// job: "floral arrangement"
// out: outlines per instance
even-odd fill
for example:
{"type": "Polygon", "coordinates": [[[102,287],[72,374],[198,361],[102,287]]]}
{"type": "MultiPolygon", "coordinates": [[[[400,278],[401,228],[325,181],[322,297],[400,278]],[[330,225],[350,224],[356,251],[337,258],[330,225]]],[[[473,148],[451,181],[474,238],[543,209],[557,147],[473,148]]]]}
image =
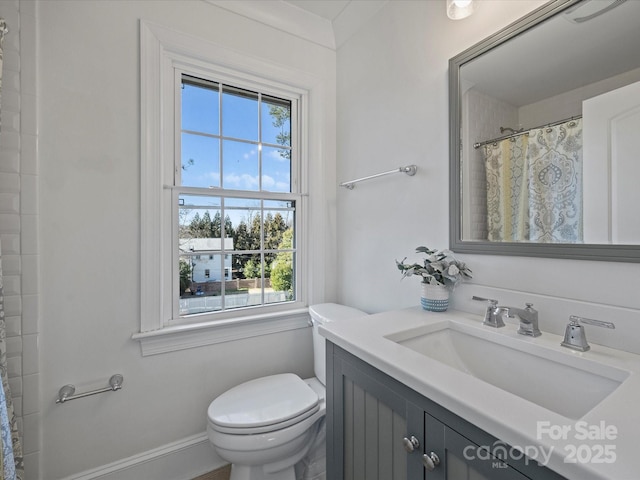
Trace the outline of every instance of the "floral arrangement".
{"type": "Polygon", "coordinates": [[[418,275],[422,277],[422,283],[434,285],[442,285],[452,288],[458,283],[466,278],[472,278],[472,271],[467,267],[465,263],[455,259],[451,251],[447,250],[432,250],[424,246],[416,247],[416,253],[422,253],[427,255],[422,264],[418,263],[409,264],[405,263],[406,257],[399,263],[396,259],[397,268],[402,272],[403,278],[418,275]]]}

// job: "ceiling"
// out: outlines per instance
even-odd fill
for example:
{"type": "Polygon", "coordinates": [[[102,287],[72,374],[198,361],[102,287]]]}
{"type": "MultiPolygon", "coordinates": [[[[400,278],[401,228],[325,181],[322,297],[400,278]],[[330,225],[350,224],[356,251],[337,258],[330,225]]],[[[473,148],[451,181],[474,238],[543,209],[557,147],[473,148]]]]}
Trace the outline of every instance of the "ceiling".
{"type": "Polygon", "coordinates": [[[309,12],[332,22],[339,16],[352,1],[353,0],[283,0],[284,2],[309,12]]]}
{"type": "Polygon", "coordinates": [[[360,27],[372,18],[389,0],[245,0],[241,1],[231,0],[202,0],[205,2],[257,21],[282,31],[334,50],[338,48],[349,38],[358,31],[360,27]]]}

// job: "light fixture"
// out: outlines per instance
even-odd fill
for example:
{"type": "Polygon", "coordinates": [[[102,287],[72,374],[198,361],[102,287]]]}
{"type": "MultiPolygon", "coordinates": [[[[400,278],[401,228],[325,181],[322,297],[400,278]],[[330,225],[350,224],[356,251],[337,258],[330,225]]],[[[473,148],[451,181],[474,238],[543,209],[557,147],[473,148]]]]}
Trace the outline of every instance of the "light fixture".
{"type": "Polygon", "coordinates": [[[474,0],[446,0],[447,16],[451,19],[456,20],[465,18],[471,15],[474,11],[475,6],[474,0]]]}

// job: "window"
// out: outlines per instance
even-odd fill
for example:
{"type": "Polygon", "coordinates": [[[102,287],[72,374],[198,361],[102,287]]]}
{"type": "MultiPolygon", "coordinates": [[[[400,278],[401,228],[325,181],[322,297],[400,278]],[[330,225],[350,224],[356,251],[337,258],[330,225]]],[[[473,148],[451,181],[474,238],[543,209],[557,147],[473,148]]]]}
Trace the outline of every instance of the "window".
{"type": "MultiPolygon", "coordinates": [[[[306,181],[301,173],[307,169],[307,154],[301,146],[307,137],[307,106],[314,83],[305,74],[265,62],[151,23],[141,22],[141,130],[142,134],[141,185],[141,328],[133,337],[141,342],[143,356],[307,326],[308,223],[304,217],[307,209],[306,181]]],[[[324,219],[319,219],[317,228],[322,232],[324,219]]]]}
{"type": "Polygon", "coordinates": [[[291,172],[298,157],[296,138],[297,98],[281,98],[260,91],[181,73],[180,90],[180,115],[176,117],[176,130],[179,134],[175,166],[174,196],[178,203],[176,223],[178,240],[175,248],[179,264],[179,316],[186,319],[197,314],[223,312],[296,301],[295,265],[296,261],[296,204],[299,197],[294,191],[291,172]],[[206,269],[202,279],[198,272],[202,253],[208,255],[215,273],[212,277],[206,269]],[[231,270],[230,279],[225,271],[231,270]]]}

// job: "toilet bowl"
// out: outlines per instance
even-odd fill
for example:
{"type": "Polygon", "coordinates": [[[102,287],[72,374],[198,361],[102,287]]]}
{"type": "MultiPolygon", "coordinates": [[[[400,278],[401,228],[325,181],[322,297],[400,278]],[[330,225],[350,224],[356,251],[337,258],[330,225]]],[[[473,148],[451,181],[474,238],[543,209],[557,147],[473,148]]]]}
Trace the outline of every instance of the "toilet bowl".
{"type": "MultiPolygon", "coordinates": [[[[208,408],[208,436],[214,448],[220,457],[232,464],[231,480],[296,480],[296,465],[308,455],[311,448],[324,448],[324,442],[316,442],[320,435],[324,435],[324,417],[326,412],[325,391],[325,353],[324,338],[319,335],[318,326],[327,322],[366,315],[363,311],[336,304],[320,304],[309,308],[313,324],[315,378],[302,379],[293,373],[277,374],[249,381],[232,388],[215,399],[208,408]]],[[[305,478],[302,467],[298,466],[298,478],[305,478]]],[[[313,454],[313,458],[323,458],[324,455],[313,454]]]]}

